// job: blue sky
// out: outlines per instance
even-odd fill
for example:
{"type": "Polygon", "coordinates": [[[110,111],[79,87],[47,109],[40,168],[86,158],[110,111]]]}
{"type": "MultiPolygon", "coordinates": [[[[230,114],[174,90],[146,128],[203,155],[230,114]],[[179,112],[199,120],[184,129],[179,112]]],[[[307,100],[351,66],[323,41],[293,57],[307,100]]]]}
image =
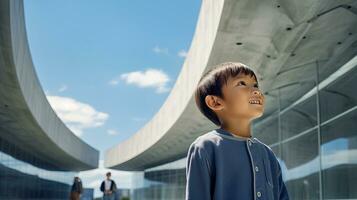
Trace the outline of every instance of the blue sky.
{"type": "Polygon", "coordinates": [[[102,152],[112,146],[128,138],[152,118],[164,102],[175,82],[190,46],[198,17],[201,1],[197,0],[166,1],[162,0],[154,1],[119,1],[115,0],[99,1],[79,0],[75,1],[65,0],[26,0],[25,5],[25,15],[27,32],[33,60],[40,82],[53,107],[66,124],[85,141],[102,152]]]}
{"type": "MultiPolygon", "coordinates": [[[[99,185],[108,169],[103,168],[103,152],[107,149],[128,138],[143,126],[154,116],[169,94],[180,71],[193,37],[200,7],[201,1],[195,0],[166,1],[162,0],[154,1],[121,1],[115,0],[100,1],[78,0],[74,1],[66,0],[25,0],[25,18],[28,38],[34,64],[41,84],[51,105],[67,126],[86,142],[101,151],[100,165],[98,169],[79,173],[86,187],[95,188],[95,197],[100,196],[99,185]]],[[[133,186],[133,180],[142,174],[111,170],[113,178],[121,188],[129,188],[133,186]]]]}

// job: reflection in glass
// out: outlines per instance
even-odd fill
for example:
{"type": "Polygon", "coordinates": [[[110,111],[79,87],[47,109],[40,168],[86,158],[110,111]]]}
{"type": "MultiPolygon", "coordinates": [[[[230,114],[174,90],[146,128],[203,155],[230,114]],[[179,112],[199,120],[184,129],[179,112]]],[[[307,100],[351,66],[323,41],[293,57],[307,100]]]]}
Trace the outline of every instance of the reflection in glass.
{"type": "MultiPolygon", "coordinates": [[[[331,74],[326,74],[326,67],[322,65],[320,69],[325,69],[324,74],[325,80],[321,80],[318,86],[305,91],[303,95],[298,98],[293,98],[295,90],[290,90],[298,84],[288,85],[280,89],[279,93],[280,105],[274,113],[253,125],[255,135],[270,146],[276,155],[282,168],[284,180],[288,188],[289,196],[293,199],[334,199],[357,199],[357,170],[356,166],[357,160],[357,94],[354,87],[357,83],[357,69],[356,65],[357,57],[354,58],[344,64],[337,70],[328,70],[331,74]],[[277,130],[280,137],[273,137],[278,140],[273,144],[271,137],[265,137],[259,132],[273,132],[268,130],[277,130]]],[[[312,68],[306,73],[313,73],[314,68],[312,68]]]]}
{"type": "Polygon", "coordinates": [[[318,151],[318,136],[317,131],[315,128],[314,130],[292,140],[287,141],[282,143],[282,160],[280,163],[285,176],[284,179],[290,195],[296,199],[318,199],[319,195],[319,180],[318,173],[320,169],[320,165],[318,151]]]}
{"type": "Polygon", "coordinates": [[[313,96],[297,105],[286,110],[285,111],[281,116],[281,132],[282,138],[283,140],[297,135],[298,134],[302,132],[310,129],[316,126],[317,126],[317,118],[316,101],[316,97],[314,94],[313,96]]]}
{"type": "Polygon", "coordinates": [[[357,105],[357,94],[356,90],[357,78],[357,67],[345,75],[341,77],[336,81],[322,89],[320,92],[321,119],[321,122],[324,122],[347,110],[352,108],[357,105]]]}
{"type": "Polygon", "coordinates": [[[276,113],[261,122],[260,122],[255,126],[253,126],[253,136],[257,138],[266,144],[269,145],[273,144],[279,141],[278,122],[278,117],[277,113],[276,113]]]}
{"type": "Polygon", "coordinates": [[[321,130],[322,140],[322,163],[323,185],[323,196],[327,199],[356,199],[357,197],[357,155],[357,108],[355,110],[336,120],[323,126],[321,130]]]}
{"type": "Polygon", "coordinates": [[[0,199],[68,199],[70,188],[75,172],[50,171],[39,168],[20,160],[16,159],[11,155],[16,155],[16,157],[26,157],[34,162],[37,162],[35,157],[21,150],[14,145],[0,138],[0,199]]]}
{"type": "Polygon", "coordinates": [[[185,166],[186,158],[185,158],[170,163],[146,170],[140,178],[137,178],[134,185],[141,185],[141,187],[135,188],[132,192],[132,199],[137,200],[146,200],[150,199],[161,200],[165,200],[169,199],[176,200],[181,200],[185,198],[186,175],[185,166]]]}

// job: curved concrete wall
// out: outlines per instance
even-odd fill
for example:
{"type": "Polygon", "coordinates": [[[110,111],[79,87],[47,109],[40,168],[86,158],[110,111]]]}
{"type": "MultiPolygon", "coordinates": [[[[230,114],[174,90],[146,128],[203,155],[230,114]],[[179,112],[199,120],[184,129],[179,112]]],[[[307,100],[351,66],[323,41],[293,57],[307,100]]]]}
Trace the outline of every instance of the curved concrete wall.
{"type": "MultiPolygon", "coordinates": [[[[25,27],[23,1],[19,0],[4,0],[0,2],[0,61],[0,104],[0,135],[18,146],[37,156],[42,162],[31,163],[52,170],[67,170],[76,171],[92,169],[98,167],[99,152],[84,142],[72,133],[58,117],[49,104],[43,91],[36,74],[29,49],[25,27]]],[[[32,162],[23,158],[28,162],[32,162]]]]}
{"type": "MultiPolygon", "coordinates": [[[[179,152],[173,151],[181,141],[177,141],[169,146],[165,145],[165,141],[172,141],[172,136],[179,134],[178,130],[182,128],[189,131],[190,122],[195,121],[203,125],[207,123],[197,112],[190,114],[192,108],[186,109],[191,101],[194,88],[207,66],[215,39],[223,8],[224,0],[204,0],[202,4],[200,13],[194,37],[188,54],[176,83],[164,104],[150,122],[148,123],[132,137],[115,147],[107,151],[105,158],[105,166],[126,170],[141,170],[147,167],[148,163],[152,164],[157,162],[168,155],[172,156],[178,154],[182,156],[183,151],[179,152]],[[165,147],[163,148],[154,149],[157,147],[165,147]],[[181,115],[185,113],[186,118],[181,115]]],[[[191,135],[185,134],[185,140],[190,139],[191,135]]]]}
{"type": "MultiPolygon", "coordinates": [[[[184,157],[191,142],[198,136],[214,128],[214,124],[205,119],[196,107],[193,96],[194,90],[201,76],[209,67],[222,62],[233,61],[242,62],[253,68],[260,78],[259,82],[266,97],[265,117],[276,110],[277,101],[275,93],[278,88],[291,86],[292,91],[291,95],[299,94],[299,91],[306,91],[305,85],[296,84],[314,80],[313,73],[309,73],[311,62],[316,60],[323,61],[330,57],[352,52],[347,50],[355,41],[357,37],[350,37],[348,33],[356,24],[356,18],[354,12],[357,2],[340,0],[316,1],[301,1],[289,0],[276,2],[257,0],[203,0],[195,34],[188,54],[176,83],[162,107],[150,121],[129,139],[108,150],[105,155],[105,166],[115,169],[128,170],[142,170],[175,160],[184,157]],[[336,39],[346,41],[343,48],[338,48],[336,39]],[[338,27],[338,33],[331,29],[331,21],[335,21],[333,26],[338,27]],[[351,5],[353,9],[346,9],[347,6],[334,8],[340,4],[351,5]],[[316,49],[327,49],[322,51],[316,49]],[[299,71],[294,70],[297,67],[299,71]]],[[[332,59],[329,65],[334,66],[332,59]]]]}

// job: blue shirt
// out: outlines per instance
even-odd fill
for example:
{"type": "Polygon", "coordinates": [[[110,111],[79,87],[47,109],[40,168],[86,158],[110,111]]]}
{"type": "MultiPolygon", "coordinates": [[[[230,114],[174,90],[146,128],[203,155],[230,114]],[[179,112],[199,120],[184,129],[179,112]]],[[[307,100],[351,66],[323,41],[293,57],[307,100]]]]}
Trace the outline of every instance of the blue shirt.
{"type": "Polygon", "coordinates": [[[190,145],[187,156],[186,171],[186,177],[187,181],[186,188],[186,200],[208,200],[212,199],[219,200],[288,200],[289,198],[287,190],[282,178],[281,168],[277,159],[270,147],[253,137],[248,138],[235,136],[226,130],[220,128],[209,132],[199,137],[190,145]]]}

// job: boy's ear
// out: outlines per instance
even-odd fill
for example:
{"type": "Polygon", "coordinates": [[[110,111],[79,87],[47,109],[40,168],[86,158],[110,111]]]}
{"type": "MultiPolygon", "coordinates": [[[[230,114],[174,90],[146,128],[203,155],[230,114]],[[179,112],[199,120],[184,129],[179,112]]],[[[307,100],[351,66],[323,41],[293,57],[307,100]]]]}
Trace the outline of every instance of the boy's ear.
{"type": "Polygon", "coordinates": [[[221,97],[220,99],[219,97],[212,95],[207,95],[205,98],[205,102],[208,107],[213,110],[216,111],[222,110],[224,107],[222,103],[221,97]]]}

